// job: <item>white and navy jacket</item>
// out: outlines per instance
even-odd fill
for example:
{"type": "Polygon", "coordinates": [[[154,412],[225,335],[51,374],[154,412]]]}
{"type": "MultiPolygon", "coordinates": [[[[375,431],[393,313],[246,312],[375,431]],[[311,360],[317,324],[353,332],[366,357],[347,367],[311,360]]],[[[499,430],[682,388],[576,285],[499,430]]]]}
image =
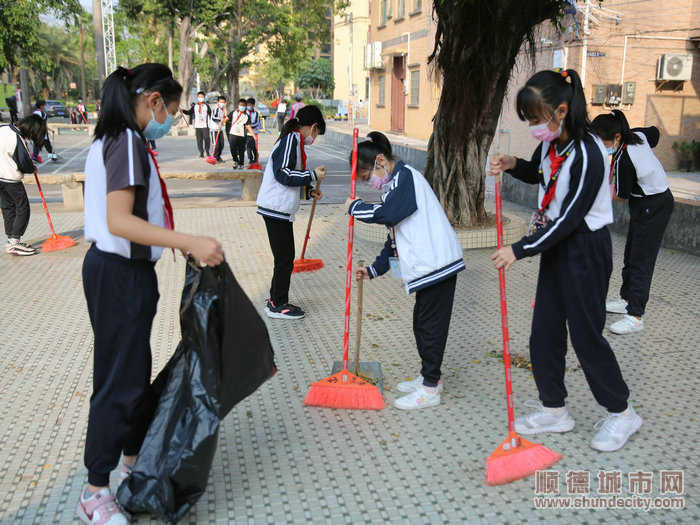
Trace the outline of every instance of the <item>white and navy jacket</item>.
{"type": "MultiPolygon", "coordinates": [[[[608,178],[607,153],[602,140],[588,132],[581,141],[570,140],[557,147],[557,152],[562,155],[567,149],[571,152],[560,167],[554,198],[544,213],[552,220],[547,225],[512,245],[515,256],[519,259],[546,251],[575,232],[589,232],[598,230],[613,222],[613,215],[608,178]]],[[[539,184],[538,203],[542,201],[551,176],[551,165],[549,154],[550,142],[543,142],[536,149],[530,162],[518,158],[515,168],[507,173],[524,182],[532,184],[539,184]]]]}
{"type": "Polygon", "coordinates": [[[261,118],[259,112],[254,109],[247,112],[249,116],[249,122],[251,127],[256,135],[259,133],[261,122],[261,118]]]}
{"type": "Polygon", "coordinates": [[[220,124],[225,115],[225,109],[219,108],[218,103],[212,111],[210,121],[210,129],[215,132],[219,129],[220,124]]]}
{"type": "Polygon", "coordinates": [[[665,171],[659,160],[651,150],[658,144],[660,134],[658,128],[653,126],[645,128],[636,128],[631,130],[643,140],[643,144],[622,146],[613,154],[613,172],[615,176],[615,193],[619,198],[626,199],[633,197],[639,198],[663,193],[669,189],[665,171]]]}
{"type": "Polygon", "coordinates": [[[274,146],[264,172],[262,183],[257,198],[258,214],[277,219],[293,222],[295,213],[299,210],[301,195],[308,199],[309,191],[309,185],[317,180],[316,172],[307,170],[302,166],[302,138],[300,132],[292,132],[278,139],[274,146]]]}
{"type": "Polygon", "coordinates": [[[13,124],[0,126],[0,181],[8,183],[16,183],[21,181],[25,174],[33,173],[35,169],[28,146],[17,128],[13,124]]]}
{"type": "MultiPolygon", "coordinates": [[[[349,213],[362,222],[383,224],[395,231],[395,242],[401,275],[405,283],[407,293],[412,293],[449,278],[465,268],[462,249],[459,241],[431,187],[419,171],[399,160],[394,167],[388,184],[389,190],[381,196],[382,204],[365,203],[360,199],[354,201],[349,208],[349,213]]],[[[381,252],[372,265],[367,268],[371,279],[384,274],[390,269],[389,258],[395,256],[390,233],[381,252]]]]}

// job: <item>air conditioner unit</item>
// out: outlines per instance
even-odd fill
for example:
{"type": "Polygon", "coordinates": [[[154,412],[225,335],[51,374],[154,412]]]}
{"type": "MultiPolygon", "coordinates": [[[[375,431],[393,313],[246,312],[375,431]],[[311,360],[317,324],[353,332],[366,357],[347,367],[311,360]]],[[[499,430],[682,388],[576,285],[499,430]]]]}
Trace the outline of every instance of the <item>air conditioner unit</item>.
{"type": "Polygon", "coordinates": [[[373,48],[371,43],[365,46],[364,61],[364,69],[370,69],[372,68],[373,56],[372,52],[373,48]]]}
{"type": "Polygon", "coordinates": [[[691,79],[693,57],[689,54],[662,54],[659,59],[657,73],[657,80],[667,80],[686,81],[691,79]]]}
{"type": "Polygon", "coordinates": [[[382,41],[372,42],[373,49],[372,52],[373,57],[372,68],[377,69],[383,69],[384,67],[382,56],[382,41]]]}

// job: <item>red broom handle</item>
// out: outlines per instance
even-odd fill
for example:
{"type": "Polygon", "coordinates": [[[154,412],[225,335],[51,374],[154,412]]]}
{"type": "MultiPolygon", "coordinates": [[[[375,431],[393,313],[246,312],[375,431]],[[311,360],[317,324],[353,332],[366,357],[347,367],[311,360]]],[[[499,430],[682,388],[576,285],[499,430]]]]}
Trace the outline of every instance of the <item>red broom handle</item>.
{"type": "MultiPolygon", "coordinates": [[[[312,222],[314,216],[317,199],[314,198],[311,209],[304,242],[302,251],[301,256],[302,261],[305,255],[305,249],[306,251],[308,241],[310,237],[310,230],[312,222]]],[[[321,184],[321,180],[319,180],[314,191],[318,192],[321,184]]],[[[256,140],[256,146],[257,144],[257,138],[256,140]]]]}
{"type": "MultiPolygon", "coordinates": [[[[354,233],[354,217],[350,214],[349,219],[347,261],[346,284],[345,310],[344,333],[343,368],[344,373],[348,371],[349,349],[349,340],[351,309],[352,258],[352,254],[354,233]]],[[[356,194],[357,161],[358,149],[358,141],[359,131],[356,127],[353,131],[351,181],[351,186],[350,197],[355,200],[356,194]]],[[[347,381],[347,375],[343,375],[343,380],[347,381]]]]}
{"type": "Polygon", "coordinates": [[[218,141],[222,125],[223,122],[221,122],[218,127],[218,129],[214,145],[213,151],[215,154],[218,141]]]}
{"type": "Polygon", "coordinates": [[[80,114],[84,121],[86,125],[89,125],[84,114],[83,115],[82,111],[79,111],[80,114]]]}
{"type": "MultiPolygon", "coordinates": [[[[503,345],[503,349],[507,403],[509,432],[514,434],[514,414],[511,373],[511,363],[507,313],[506,289],[505,284],[505,270],[503,266],[499,270],[500,299],[503,345]]],[[[499,173],[495,180],[495,192],[497,227],[497,246],[499,250],[503,247],[503,224],[502,209],[501,186],[501,176],[499,173]]]]}
{"type": "Polygon", "coordinates": [[[38,177],[37,170],[35,169],[34,175],[40,194],[42,200],[43,206],[45,210],[48,221],[52,235],[52,237],[56,237],[56,235],[52,223],[44,196],[38,177]]]}

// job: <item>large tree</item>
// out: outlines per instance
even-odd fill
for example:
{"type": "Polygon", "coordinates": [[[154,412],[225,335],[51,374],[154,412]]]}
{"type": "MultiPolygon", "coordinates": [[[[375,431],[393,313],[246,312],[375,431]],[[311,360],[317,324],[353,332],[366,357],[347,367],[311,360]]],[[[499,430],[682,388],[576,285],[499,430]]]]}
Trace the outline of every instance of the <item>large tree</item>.
{"type": "Polygon", "coordinates": [[[485,166],[488,151],[495,131],[511,73],[520,49],[526,42],[534,50],[534,31],[542,21],[559,19],[570,4],[567,0],[434,0],[434,12],[437,23],[434,50],[429,58],[441,80],[442,92],[434,121],[433,133],[428,144],[428,157],[426,176],[437,195],[450,221],[457,226],[475,226],[488,221],[484,206],[485,166]]]}

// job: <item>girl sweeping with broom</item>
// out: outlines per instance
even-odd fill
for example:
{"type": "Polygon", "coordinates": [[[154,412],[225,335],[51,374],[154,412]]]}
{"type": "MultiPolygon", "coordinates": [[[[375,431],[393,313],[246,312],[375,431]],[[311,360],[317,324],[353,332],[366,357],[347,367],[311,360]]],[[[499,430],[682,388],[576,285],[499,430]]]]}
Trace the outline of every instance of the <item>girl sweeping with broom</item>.
{"type": "Polygon", "coordinates": [[[384,224],[390,231],[383,250],[371,266],[357,268],[356,279],[372,279],[384,274],[391,268],[393,276],[403,278],[408,293],[417,292],[412,325],[422,366],[420,375],[412,380],[399,383],[396,389],[407,394],[393,402],[396,408],[407,410],[431,407],[440,404],[442,390],[441,365],[448,335],[456,283],[456,274],[465,268],[460,243],[431,188],[421,173],[393,156],[390,141],[380,132],[371,132],[366,140],[358,145],[357,164],[357,177],[378,190],[388,186],[389,190],[383,195],[381,204],[364,203],[361,199],[347,198],[348,213],[362,222],[384,224]]]}
{"type": "Polygon", "coordinates": [[[271,318],[300,319],[306,315],[300,307],[290,304],[288,295],[294,265],[295,251],[293,229],[295,214],[299,210],[301,194],[319,200],[322,196],[321,191],[314,190],[311,184],[324,178],[327,170],[321,166],[312,171],[306,169],[306,156],[304,148],[312,144],[317,136],[325,133],[325,121],[319,108],[315,106],[306,106],[299,111],[296,117],[289,120],[284,126],[267,163],[257,201],[257,213],[263,216],[268,234],[269,242],[274,258],[274,268],[269,297],[266,301],[265,313],[271,318]]]}
{"type": "Polygon", "coordinates": [[[85,165],[85,239],[92,244],[85,257],[82,273],[86,300],[94,335],[94,359],[93,386],[85,449],[85,462],[88,472],[88,486],[81,494],[77,510],[78,517],[85,523],[121,525],[129,522],[117,506],[109,486],[109,476],[123,454],[122,478],[129,475],[150,422],[149,396],[151,368],[150,335],[159,295],[154,266],[165,246],[177,249],[208,265],[217,265],[223,261],[222,245],[215,239],[180,233],[172,230],[172,210],[154,159],[147,148],[146,140],[157,140],[166,135],[177,112],[182,88],[165,65],[144,64],[132,69],[117,68],[105,81],[102,94],[103,105],[85,165]]]}
{"type": "Polygon", "coordinates": [[[606,227],[613,219],[607,176],[607,154],[602,141],[592,133],[586,110],[586,101],[579,77],[574,70],[542,71],[531,77],[517,95],[517,111],[520,119],[528,121],[532,136],[541,142],[530,161],[503,155],[496,155],[490,162],[490,176],[505,171],[523,182],[539,185],[540,208],[533,216],[529,235],[513,245],[501,248],[491,256],[494,267],[508,269],[520,258],[541,254],[530,344],[532,369],[541,403],[533,413],[515,420],[515,432],[526,435],[548,432],[566,432],[573,429],[575,422],[565,404],[567,393],[564,383],[565,359],[567,348],[567,324],[572,344],[596,401],[608,410],[608,416],[591,442],[593,448],[602,451],[619,450],[642,425],[642,419],[627,402],[629,392],[614,354],[602,333],[605,322],[605,303],[612,266],[612,249],[610,235],[606,227]]]}

